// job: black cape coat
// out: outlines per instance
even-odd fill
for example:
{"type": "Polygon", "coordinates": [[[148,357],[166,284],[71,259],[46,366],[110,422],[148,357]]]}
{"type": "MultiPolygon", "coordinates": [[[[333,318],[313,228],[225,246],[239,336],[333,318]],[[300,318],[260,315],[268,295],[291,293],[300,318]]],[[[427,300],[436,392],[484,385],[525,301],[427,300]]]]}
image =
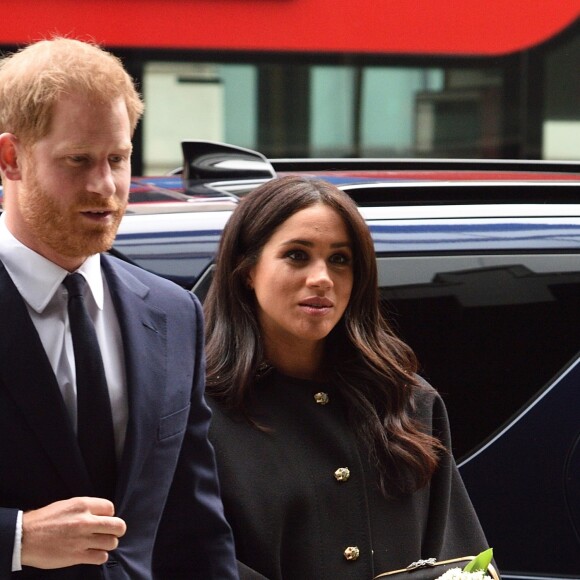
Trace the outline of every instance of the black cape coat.
{"type": "MultiPolygon", "coordinates": [[[[214,414],[209,436],[215,448],[226,517],[233,528],[241,578],[279,580],[370,580],[381,572],[402,568],[415,561],[433,557],[440,559],[477,554],[488,547],[478,520],[450,452],[442,460],[428,487],[396,499],[385,499],[378,489],[377,478],[366,453],[347,424],[343,399],[338,390],[331,385],[285,377],[273,370],[257,384],[251,415],[269,431],[259,431],[246,420],[230,416],[218,402],[208,399],[214,414]]],[[[449,424],[443,402],[434,389],[427,385],[418,398],[418,417],[428,432],[436,434],[450,450],[449,424]]]]}

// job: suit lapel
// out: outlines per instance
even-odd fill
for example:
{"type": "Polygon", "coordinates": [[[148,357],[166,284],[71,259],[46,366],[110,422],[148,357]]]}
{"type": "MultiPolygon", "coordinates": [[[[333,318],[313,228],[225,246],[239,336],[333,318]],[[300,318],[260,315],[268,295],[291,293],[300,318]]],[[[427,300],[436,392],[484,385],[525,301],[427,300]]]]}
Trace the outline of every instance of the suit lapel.
{"type": "Polygon", "coordinates": [[[167,357],[166,352],[166,313],[150,305],[145,301],[150,289],[127,271],[103,255],[102,266],[115,307],[121,330],[124,348],[129,410],[129,418],[118,485],[117,499],[118,509],[122,509],[123,503],[127,498],[127,490],[131,490],[152,445],[157,439],[163,399],[165,395],[167,357]]]}
{"type": "Polygon", "coordinates": [[[91,485],[85,470],[72,427],[53,371],[36,330],[23,300],[2,263],[0,263],[0,319],[5,332],[0,332],[0,379],[15,402],[22,410],[22,414],[69,490],[71,495],[88,495],[91,489],[91,485]]]}

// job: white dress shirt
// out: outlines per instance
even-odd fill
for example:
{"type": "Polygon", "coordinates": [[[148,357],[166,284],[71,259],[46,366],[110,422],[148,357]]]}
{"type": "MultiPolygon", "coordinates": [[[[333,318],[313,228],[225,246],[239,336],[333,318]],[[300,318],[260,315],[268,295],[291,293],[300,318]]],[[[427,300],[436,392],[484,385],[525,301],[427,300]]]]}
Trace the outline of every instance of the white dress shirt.
{"type": "MultiPolygon", "coordinates": [[[[73,344],[69,326],[67,305],[68,295],[62,283],[68,272],[22,244],[8,231],[3,214],[0,218],[0,259],[24,300],[29,313],[40,338],[54,372],[74,430],[77,424],[76,399],[76,383],[73,344]]],[[[88,258],[77,271],[84,276],[90,289],[85,298],[87,308],[93,321],[102,355],[111,403],[117,459],[120,459],[124,445],[128,414],[127,390],[123,347],[119,324],[110,293],[100,267],[100,254],[88,258]]],[[[13,570],[20,570],[21,526],[17,526],[13,565],[13,570]]]]}

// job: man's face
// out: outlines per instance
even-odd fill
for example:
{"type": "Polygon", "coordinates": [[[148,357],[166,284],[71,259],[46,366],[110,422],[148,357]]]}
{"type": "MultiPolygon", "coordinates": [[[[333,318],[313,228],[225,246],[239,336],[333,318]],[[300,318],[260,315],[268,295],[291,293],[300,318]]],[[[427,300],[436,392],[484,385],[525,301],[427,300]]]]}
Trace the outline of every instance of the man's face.
{"type": "Polygon", "coordinates": [[[124,101],[120,98],[108,103],[92,103],[79,95],[65,95],[56,103],[50,133],[27,149],[19,149],[21,173],[17,195],[7,214],[7,225],[14,235],[24,244],[65,269],[74,270],[90,255],[107,250],[112,244],[128,201],[131,170],[130,162],[131,146],[130,122],[124,101]]]}

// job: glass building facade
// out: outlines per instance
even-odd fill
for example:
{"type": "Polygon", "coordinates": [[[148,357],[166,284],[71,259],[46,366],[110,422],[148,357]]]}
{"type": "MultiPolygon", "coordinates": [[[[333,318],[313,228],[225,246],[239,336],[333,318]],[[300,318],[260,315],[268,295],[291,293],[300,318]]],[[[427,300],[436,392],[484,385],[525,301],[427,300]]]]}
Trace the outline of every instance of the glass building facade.
{"type": "Polygon", "coordinates": [[[248,53],[241,51],[215,51],[109,48],[121,57],[139,84],[146,102],[146,112],[135,136],[134,173],[139,174],[161,174],[181,165],[181,139],[203,139],[225,142],[259,151],[269,157],[426,157],[546,159],[580,160],[580,20],[564,32],[533,49],[498,57],[447,57],[304,53],[248,53]]]}

